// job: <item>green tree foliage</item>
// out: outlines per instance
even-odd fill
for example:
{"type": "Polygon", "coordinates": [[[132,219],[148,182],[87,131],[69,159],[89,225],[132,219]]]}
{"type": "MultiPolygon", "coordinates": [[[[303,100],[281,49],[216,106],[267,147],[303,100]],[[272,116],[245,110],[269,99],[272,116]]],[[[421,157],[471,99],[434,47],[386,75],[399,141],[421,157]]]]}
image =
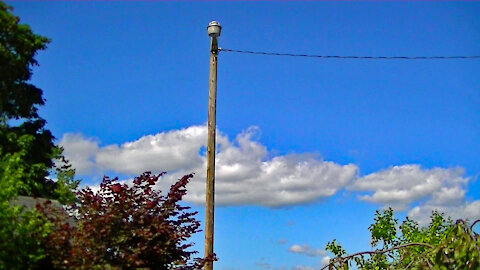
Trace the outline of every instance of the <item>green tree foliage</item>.
{"type": "Polygon", "coordinates": [[[188,250],[194,243],[185,243],[191,235],[199,231],[200,224],[194,217],[197,212],[189,212],[190,207],[179,206],[179,202],[186,193],[185,187],[193,175],[187,175],[178,180],[164,196],[153,188],[162,174],[156,175],[147,172],[135,178],[132,185],[121,184],[115,179],[103,178],[99,191],[95,192],[88,188],[83,189],[79,192],[77,204],[72,210],[76,218],[76,226],[72,226],[68,219],[55,209],[39,206],[48,217],[55,228],[46,240],[47,253],[51,269],[126,269],[141,268],[165,270],[169,269],[201,269],[201,260],[191,261],[190,257],[197,252],[188,250]]]}
{"type": "Polygon", "coordinates": [[[47,122],[38,115],[38,106],[44,105],[45,101],[42,96],[42,90],[28,82],[32,76],[32,68],[39,63],[34,59],[38,51],[45,49],[49,40],[42,36],[34,34],[28,25],[20,24],[20,19],[11,13],[11,8],[4,3],[0,1],[0,173],[1,187],[12,189],[8,194],[17,194],[60,199],[64,199],[59,195],[65,195],[65,189],[72,188],[78,183],[65,178],[63,182],[54,182],[47,177],[54,166],[54,160],[61,157],[61,149],[54,144],[54,138],[50,131],[44,128],[47,122]],[[18,174],[12,179],[12,170],[16,170],[18,174]]]}
{"type": "Polygon", "coordinates": [[[418,223],[408,218],[399,226],[398,220],[394,218],[393,210],[390,208],[383,211],[376,211],[373,224],[369,228],[371,235],[371,245],[376,250],[355,253],[347,256],[343,247],[334,240],[326,245],[326,249],[336,256],[323,268],[338,269],[349,269],[354,262],[359,269],[440,269],[444,270],[463,269],[480,269],[480,237],[464,221],[459,220],[455,223],[450,219],[446,219],[441,213],[434,211],[428,226],[420,227],[418,223]]]}
{"type": "Polygon", "coordinates": [[[2,158],[0,181],[0,269],[35,269],[35,264],[46,256],[41,244],[41,239],[46,236],[50,232],[48,224],[45,223],[45,219],[34,210],[26,210],[19,206],[12,204],[12,199],[16,197],[18,186],[22,184],[21,178],[24,174],[24,168],[22,158],[26,154],[24,150],[2,158]]]}
{"type": "Polygon", "coordinates": [[[45,251],[42,247],[42,238],[49,234],[51,227],[44,217],[34,210],[15,205],[16,195],[25,195],[57,199],[64,203],[71,202],[75,199],[74,190],[78,184],[74,179],[74,171],[69,167],[68,163],[60,168],[55,168],[54,159],[62,159],[61,148],[54,145],[54,138],[50,131],[45,128],[45,120],[38,115],[38,107],[44,104],[42,90],[28,82],[32,76],[32,68],[38,64],[35,58],[37,52],[45,49],[49,41],[47,38],[34,34],[28,25],[20,24],[20,19],[11,13],[12,9],[0,0],[0,269],[35,269],[38,262],[45,258],[45,251]],[[55,169],[58,181],[49,180],[48,175],[55,169]]]}
{"type": "Polygon", "coordinates": [[[0,270],[21,269],[40,269],[37,264],[45,259],[46,255],[41,240],[48,236],[51,231],[51,224],[39,213],[34,209],[26,210],[21,207],[10,205],[8,201],[2,200],[0,203],[0,270]]]}

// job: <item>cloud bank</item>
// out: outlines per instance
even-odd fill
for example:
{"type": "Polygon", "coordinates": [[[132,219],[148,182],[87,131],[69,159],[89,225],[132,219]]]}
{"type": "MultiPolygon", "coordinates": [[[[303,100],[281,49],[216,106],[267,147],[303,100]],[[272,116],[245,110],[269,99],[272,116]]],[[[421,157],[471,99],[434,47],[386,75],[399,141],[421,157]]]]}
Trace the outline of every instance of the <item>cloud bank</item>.
{"type": "MultiPolygon", "coordinates": [[[[426,220],[434,208],[454,217],[480,218],[480,201],[469,201],[465,198],[466,188],[471,179],[465,176],[463,168],[439,168],[427,169],[415,164],[395,166],[360,177],[358,167],[352,163],[344,165],[322,160],[319,156],[311,153],[275,155],[255,139],[258,134],[258,128],[251,127],[231,139],[217,130],[216,179],[216,205],[256,205],[275,207],[308,203],[328,198],[343,189],[353,191],[363,201],[393,207],[398,210],[409,210],[408,214],[413,218],[426,220]]],[[[65,155],[76,169],[79,175],[100,175],[108,171],[125,175],[127,177],[134,176],[146,171],[169,171],[159,184],[162,189],[168,188],[175,180],[188,173],[195,172],[196,176],[189,186],[189,191],[186,200],[198,204],[204,204],[206,161],[205,151],[207,138],[207,127],[201,125],[144,136],[137,140],[120,144],[101,146],[98,140],[84,137],[80,134],[65,133],[60,143],[65,149],[65,155]]]]}
{"type": "MultiPolygon", "coordinates": [[[[354,164],[341,165],[323,160],[312,154],[293,154],[270,157],[271,155],[263,145],[253,139],[259,130],[254,127],[238,134],[233,141],[221,133],[217,133],[218,150],[216,157],[216,205],[260,205],[274,207],[310,202],[331,196],[354,180],[357,174],[357,168],[354,164]]],[[[162,184],[166,187],[182,175],[192,172],[196,173],[196,179],[204,179],[206,168],[205,146],[207,139],[207,130],[205,126],[193,126],[188,128],[145,136],[135,141],[117,145],[109,145],[100,147],[98,141],[83,137],[78,134],[65,134],[60,143],[65,149],[65,154],[80,175],[87,175],[96,172],[112,171],[128,175],[137,175],[147,170],[156,172],[163,171],[171,172],[162,184]]],[[[192,181],[189,186],[189,192],[185,200],[200,204],[204,203],[205,189],[204,181],[192,181]]]]}

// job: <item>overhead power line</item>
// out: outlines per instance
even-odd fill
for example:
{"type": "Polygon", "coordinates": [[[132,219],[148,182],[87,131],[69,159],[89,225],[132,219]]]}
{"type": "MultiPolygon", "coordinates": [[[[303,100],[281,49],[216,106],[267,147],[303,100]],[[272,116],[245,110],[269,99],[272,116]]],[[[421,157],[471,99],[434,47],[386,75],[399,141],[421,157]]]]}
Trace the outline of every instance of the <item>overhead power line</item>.
{"type": "Polygon", "coordinates": [[[330,55],[324,55],[302,54],[287,53],[265,52],[240,50],[239,50],[219,48],[219,51],[239,53],[261,55],[279,56],[302,57],[316,58],[333,59],[359,59],[382,60],[425,60],[448,59],[480,59],[480,56],[352,56],[330,55]]]}

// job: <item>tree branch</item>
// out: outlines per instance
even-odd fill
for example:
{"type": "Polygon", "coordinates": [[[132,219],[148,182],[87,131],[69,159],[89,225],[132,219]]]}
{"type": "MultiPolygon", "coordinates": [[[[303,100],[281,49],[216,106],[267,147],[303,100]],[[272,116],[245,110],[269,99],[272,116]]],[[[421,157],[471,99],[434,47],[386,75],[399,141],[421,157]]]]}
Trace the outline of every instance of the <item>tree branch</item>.
{"type": "Polygon", "coordinates": [[[475,221],[474,221],[470,227],[471,230],[473,230],[473,228],[479,221],[480,223],[480,219],[479,219],[475,221]]]}
{"type": "Polygon", "coordinates": [[[432,249],[435,247],[429,244],[417,242],[413,242],[411,243],[404,244],[396,246],[395,246],[391,248],[383,250],[367,251],[360,252],[345,256],[346,257],[339,257],[335,258],[328,264],[324,266],[321,270],[327,269],[327,267],[336,263],[336,262],[343,261],[347,261],[352,258],[360,255],[364,255],[369,254],[367,255],[382,254],[391,251],[404,248],[411,246],[424,246],[429,248],[432,249]]]}

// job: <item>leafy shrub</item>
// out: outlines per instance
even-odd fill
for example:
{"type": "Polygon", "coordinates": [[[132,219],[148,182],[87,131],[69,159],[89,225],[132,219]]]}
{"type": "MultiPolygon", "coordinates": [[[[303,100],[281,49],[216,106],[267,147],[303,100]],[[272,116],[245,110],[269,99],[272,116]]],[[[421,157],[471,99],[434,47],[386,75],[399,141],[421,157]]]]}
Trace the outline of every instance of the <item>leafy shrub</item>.
{"type": "Polygon", "coordinates": [[[348,255],[341,245],[334,240],[326,245],[326,249],[336,256],[322,269],[349,269],[354,261],[358,269],[428,269],[449,270],[480,269],[480,236],[472,230],[475,221],[470,228],[463,219],[453,223],[451,219],[446,219],[441,213],[434,211],[429,225],[421,228],[418,223],[408,218],[398,227],[398,220],[394,218],[393,211],[390,207],[382,212],[376,211],[374,222],[369,228],[371,235],[371,245],[376,250],[360,252],[348,255]]]}
{"type": "Polygon", "coordinates": [[[165,196],[153,188],[162,174],[156,175],[146,172],[133,180],[133,185],[118,183],[118,179],[104,178],[100,186],[100,190],[95,192],[88,188],[83,189],[78,193],[77,202],[70,210],[76,217],[75,225],[69,223],[66,216],[48,205],[44,206],[38,205],[39,210],[47,215],[55,228],[45,241],[46,251],[52,267],[60,269],[70,268],[81,269],[127,269],[136,268],[159,269],[197,269],[201,267],[202,261],[198,259],[192,261],[191,256],[197,252],[187,250],[194,244],[185,242],[191,235],[199,231],[200,223],[193,217],[198,213],[189,211],[190,207],[180,206],[179,202],[186,193],[185,187],[193,175],[186,175],[176,182],[165,196]]]}

